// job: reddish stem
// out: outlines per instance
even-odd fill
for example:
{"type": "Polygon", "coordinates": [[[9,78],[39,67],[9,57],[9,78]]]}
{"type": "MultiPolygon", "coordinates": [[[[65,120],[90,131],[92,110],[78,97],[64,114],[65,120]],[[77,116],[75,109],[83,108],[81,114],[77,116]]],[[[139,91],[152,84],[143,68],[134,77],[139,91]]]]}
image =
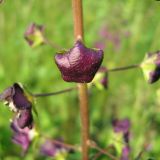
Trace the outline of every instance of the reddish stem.
{"type": "MultiPolygon", "coordinates": [[[[79,83],[78,86],[79,95],[80,107],[81,123],[82,127],[81,131],[82,135],[82,160],[89,160],[89,147],[88,143],[89,137],[89,110],[88,97],[88,93],[87,84],[85,83],[79,83]]],[[[83,21],[82,4],[82,0],[72,0],[73,17],[74,23],[74,33],[75,41],[80,40],[82,41],[83,39],[83,21]]]]}

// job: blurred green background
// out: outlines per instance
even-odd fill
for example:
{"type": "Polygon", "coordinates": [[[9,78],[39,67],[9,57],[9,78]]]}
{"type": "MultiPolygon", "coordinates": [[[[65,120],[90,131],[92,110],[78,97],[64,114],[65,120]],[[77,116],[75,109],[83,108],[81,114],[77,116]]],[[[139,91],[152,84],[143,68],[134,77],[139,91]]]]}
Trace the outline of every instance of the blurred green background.
{"type": "MultiPolygon", "coordinates": [[[[69,48],[73,46],[74,39],[73,36],[73,25],[71,5],[71,0],[47,0],[43,1],[35,0],[5,0],[0,6],[0,92],[15,82],[20,82],[25,85],[28,89],[34,93],[56,91],[70,87],[75,86],[75,83],[67,83],[62,80],[59,72],[54,62],[53,58],[57,50],[48,46],[44,46],[36,48],[30,48],[24,39],[24,33],[28,25],[33,22],[44,25],[46,36],[52,41],[58,44],[63,48],[69,48]]],[[[121,143],[114,139],[111,122],[113,118],[129,118],[131,122],[131,159],[135,158],[145,145],[150,146],[140,159],[154,158],[159,160],[160,154],[160,91],[159,86],[160,82],[149,86],[145,81],[141,70],[136,69],[123,72],[110,73],[109,78],[109,87],[106,91],[101,91],[95,88],[90,89],[90,105],[91,135],[92,139],[99,142],[100,146],[105,147],[112,143],[121,143]]],[[[153,0],[125,0],[121,1],[115,0],[110,1],[104,0],[84,0],[84,18],[85,40],[87,47],[94,47],[99,45],[105,48],[103,65],[109,68],[128,65],[141,62],[146,52],[153,52],[160,49],[160,42],[159,38],[160,32],[160,2],[153,0]],[[106,31],[109,36],[103,36],[106,31]]],[[[37,99],[36,105],[40,119],[35,119],[41,133],[45,134],[51,137],[62,137],[68,142],[72,144],[80,144],[80,123],[77,93],[74,91],[69,93],[52,97],[37,99]]],[[[11,142],[11,132],[9,119],[13,116],[6,106],[0,103],[0,159],[5,160],[19,160],[20,148],[11,142]]],[[[35,143],[24,158],[26,160],[41,159],[35,143]]],[[[81,155],[76,154],[67,159],[79,160],[81,155]]],[[[107,160],[107,156],[102,156],[98,159],[107,160]]]]}

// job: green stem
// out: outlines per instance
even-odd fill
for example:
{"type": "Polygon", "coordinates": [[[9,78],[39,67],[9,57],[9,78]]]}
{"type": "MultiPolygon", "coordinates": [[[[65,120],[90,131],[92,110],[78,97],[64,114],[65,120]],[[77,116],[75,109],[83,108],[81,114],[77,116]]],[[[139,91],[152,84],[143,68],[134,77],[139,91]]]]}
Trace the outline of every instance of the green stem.
{"type": "Polygon", "coordinates": [[[108,69],[108,72],[112,72],[121,71],[132,69],[139,68],[141,66],[138,64],[134,64],[132,65],[131,65],[123,67],[114,68],[112,69],[108,69]]]}
{"type": "Polygon", "coordinates": [[[78,88],[76,87],[72,87],[74,88],[70,88],[62,90],[55,92],[45,93],[31,94],[32,96],[37,98],[41,97],[45,97],[57,95],[69,92],[74,90],[78,88]]]}

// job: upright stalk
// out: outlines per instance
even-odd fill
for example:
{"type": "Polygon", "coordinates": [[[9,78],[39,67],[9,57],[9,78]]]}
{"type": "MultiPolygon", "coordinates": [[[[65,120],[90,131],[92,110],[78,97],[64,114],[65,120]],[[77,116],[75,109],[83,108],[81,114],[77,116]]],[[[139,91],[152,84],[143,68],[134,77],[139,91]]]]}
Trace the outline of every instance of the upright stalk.
{"type": "MultiPolygon", "coordinates": [[[[79,97],[80,105],[80,114],[82,127],[81,131],[82,137],[82,160],[89,160],[89,147],[88,143],[89,139],[89,110],[88,97],[88,93],[87,84],[85,83],[79,83],[78,86],[79,97]]],[[[79,40],[83,41],[83,21],[82,4],[82,0],[72,0],[73,17],[74,23],[74,33],[75,41],[79,40]]]]}

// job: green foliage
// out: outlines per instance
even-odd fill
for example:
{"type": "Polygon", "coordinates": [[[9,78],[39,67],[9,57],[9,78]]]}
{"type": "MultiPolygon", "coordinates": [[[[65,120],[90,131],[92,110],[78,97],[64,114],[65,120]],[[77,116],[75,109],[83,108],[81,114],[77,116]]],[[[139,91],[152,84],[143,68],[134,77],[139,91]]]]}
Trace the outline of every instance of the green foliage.
{"type": "MultiPolygon", "coordinates": [[[[1,91],[15,82],[21,82],[34,93],[54,91],[74,86],[74,83],[67,83],[63,81],[57,68],[53,60],[53,57],[57,50],[45,45],[38,48],[30,48],[23,38],[26,27],[32,22],[45,25],[46,33],[47,37],[64,48],[70,48],[73,44],[73,24],[71,6],[71,1],[53,0],[40,1],[36,0],[17,0],[15,1],[5,0],[0,6],[0,89],[1,91]]],[[[141,72],[135,69],[130,71],[111,73],[109,75],[109,88],[105,91],[94,88],[90,89],[90,108],[91,130],[92,139],[99,142],[100,146],[107,147],[113,141],[119,145],[120,142],[113,139],[113,133],[111,124],[112,118],[124,118],[128,117],[131,121],[131,155],[132,159],[137,156],[139,152],[143,150],[145,145],[151,146],[142,156],[142,160],[151,158],[158,159],[160,156],[159,147],[160,149],[160,140],[159,136],[160,128],[160,100],[159,82],[153,85],[149,85],[145,82],[141,72]]],[[[94,44],[99,41],[105,44],[103,65],[109,68],[128,65],[141,62],[146,52],[159,50],[160,44],[159,37],[160,33],[160,16],[159,12],[160,8],[160,2],[147,0],[143,1],[135,0],[125,0],[121,1],[115,0],[110,1],[102,0],[98,1],[88,0],[84,0],[84,17],[85,39],[86,45],[95,47],[94,44]],[[104,28],[113,36],[117,36],[119,41],[116,43],[108,38],[102,38],[99,32],[104,28]]],[[[63,137],[65,141],[75,144],[80,144],[80,124],[77,94],[74,90],[73,92],[46,98],[38,99],[36,105],[38,113],[36,121],[39,125],[40,132],[51,137],[63,137]]],[[[18,160],[23,159],[16,156],[20,154],[20,148],[11,143],[11,132],[9,126],[9,119],[12,115],[4,105],[0,103],[0,159],[5,160],[18,160]]],[[[38,147],[30,149],[24,160],[40,160],[39,155],[38,147]]],[[[77,153],[69,156],[68,160],[79,159],[80,155],[77,153]]],[[[107,160],[106,156],[101,156],[98,160],[107,160]]],[[[42,158],[48,160],[51,158],[42,158]]]]}

